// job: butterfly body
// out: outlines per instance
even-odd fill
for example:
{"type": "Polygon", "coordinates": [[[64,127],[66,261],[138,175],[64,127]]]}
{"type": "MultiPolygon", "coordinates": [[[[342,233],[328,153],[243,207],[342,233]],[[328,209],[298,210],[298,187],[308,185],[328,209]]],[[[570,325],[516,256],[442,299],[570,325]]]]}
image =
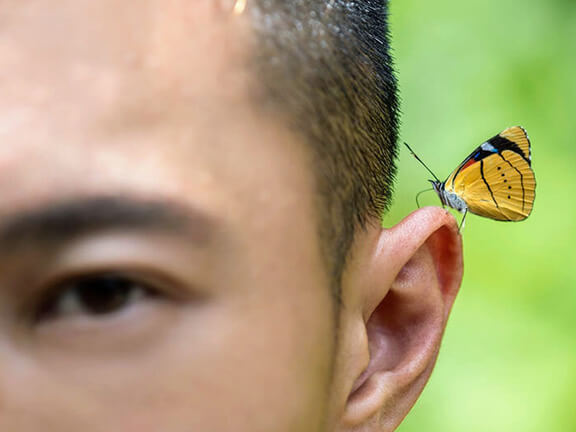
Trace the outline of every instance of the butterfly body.
{"type": "Polygon", "coordinates": [[[435,191],[439,197],[443,205],[448,206],[462,213],[468,212],[468,207],[465,201],[457,194],[453,192],[446,190],[445,186],[445,182],[430,180],[435,191]]]}
{"type": "MultiPolygon", "coordinates": [[[[437,180],[430,180],[443,205],[453,208],[465,214],[468,212],[499,221],[520,221],[526,219],[531,213],[535,197],[536,180],[531,167],[531,151],[530,142],[526,132],[522,127],[516,126],[505,130],[480,145],[454,170],[444,182],[437,180]]],[[[412,152],[421,163],[422,161],[412,152]]]]}

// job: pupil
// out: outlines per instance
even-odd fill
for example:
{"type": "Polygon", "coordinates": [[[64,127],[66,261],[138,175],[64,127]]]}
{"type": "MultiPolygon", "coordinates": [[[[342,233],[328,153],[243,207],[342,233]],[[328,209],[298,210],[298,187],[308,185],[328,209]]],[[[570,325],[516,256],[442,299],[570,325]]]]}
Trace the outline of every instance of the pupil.
{"type": "Polygon", "coordinates": [[[112,312],[120,308],[125,305],[133,287],[133,282],[127,279],[116,276],[99,276],[75,282],[72,288],[75,292],[81,306],[88,312],[95,314],[104,314],[112,312]]]}

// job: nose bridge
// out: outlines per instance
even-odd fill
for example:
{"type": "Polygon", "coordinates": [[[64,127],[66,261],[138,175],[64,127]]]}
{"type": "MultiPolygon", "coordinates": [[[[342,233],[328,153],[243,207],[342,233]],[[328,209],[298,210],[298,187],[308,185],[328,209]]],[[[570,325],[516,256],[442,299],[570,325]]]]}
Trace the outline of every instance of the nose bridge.
{"type": "Polygon", "coordinates": [[[7,421],[11,404],[11,390],[17,380],[15,378],[18,374],[18,372],[14,370],[15,361],[13,349],[11,349],[10,343],[2,332],[0,332],[0,430],[5,430],[4,426],[7,421]]]}
{"type": "MultiPolygon", "coordinates": [[[[0,329],[0,426],[2,422],[17,395],[18,386],[29,385],[34,384],[22,382],[18,384],[25,376],[23,372],[25,367],[25,362],[21,354],[14,345],[10,337],[7,336],[5,332],[0,329]]],[[[0,430],[4,430],[1,426],[0,430]]]]}
{"type": "Polygon", "coordinates": [[[37,411],[47,402],[46,398],[42,404],[40,395],[46,391],[45,384],[39,378],[33,361],[14,342],[1,335],[0,340],[0,431],[27,432],[37,431],[41,424],[47,431],[50,427],[46,422],[38,420],[37,411]]]}
{"type": "MultiPolygon", "coordinates": [[[[49,356],[43,356],[39,349],[26,341],[20,344],[17,337],[11,340],[6,338],[0,326],[0,432],[31,432],[44,431],[75,432],[84,430],[86,424],[93,424],[95,402],[94,395],[89,385],[83,385],[83,381],[73,377],[66,363],[62,364],[49,356]]],[[[97,428],[93,430],[104,430],[97,428]]]]}
{"type": "Polygon", "coordinates": [[[51,397],[49,393],[52,386],[49,380],[43,379],[38,364],[25,351],[20,349],[13,341],[7,341],[3,338],[0,339],[0,432],[30,432],[42,430],[54,430],[51,426],[51,397]]]}
{"type": "Polygon", "coordinates": [[[5,333],[0,330],[0,431],[19,430],[29,430],[25,429],[7,427],[18,424],[28,416],[23,414],[27,411],[31,401],[29,396],[35,394],[42,385],[34,377],[34,368],[30,360],[23,351],[18,348],[13,339],[7,337],[5,333]]]}

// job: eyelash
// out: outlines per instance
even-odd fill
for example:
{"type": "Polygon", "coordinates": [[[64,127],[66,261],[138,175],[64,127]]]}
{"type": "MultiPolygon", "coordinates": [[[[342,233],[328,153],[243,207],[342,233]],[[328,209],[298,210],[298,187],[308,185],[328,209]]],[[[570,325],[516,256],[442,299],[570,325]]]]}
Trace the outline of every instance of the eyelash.
{"type": "Polygon", "coordinates": [[[161,295],[159,290],[131,274],[115,271],[101,271],[77,275],[57,280],[46,287],[39,299],[32,308],[33,323],[41,323],[60,318],[67,315],[80,314],[96,317],[106,317],[120,312],[135,301],[146,298],[157,297],[161,295]],[[89,305],[90,301],[96,301],[96,305],[89,305]],[[112,296],[106,300],[106,295],[112,296]],[[104,301],[100,297],[104,296],[104,301]],[[139,290],[136,294],[135,289],[139,290]]]}

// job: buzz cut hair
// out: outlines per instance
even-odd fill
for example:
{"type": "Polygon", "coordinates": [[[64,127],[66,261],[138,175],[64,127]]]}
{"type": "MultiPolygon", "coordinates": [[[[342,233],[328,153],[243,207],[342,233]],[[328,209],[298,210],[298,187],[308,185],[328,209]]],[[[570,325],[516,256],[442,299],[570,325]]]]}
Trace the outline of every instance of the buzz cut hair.
{"type": "Polygon", "coordinates": [[[258,84],[265,99],[283,114],[292,129],[303,138],[310,148],[317,190],[319,215],[319,233],[325,259],[333,282],[335,296],[339,299],[342,274],[356,233],[370,224],[381,224],[381,218],[390,206],[396,169],[399,110],[397,86],[390,49],[388,19],[388,0],[253,0],[251,17],[256,34],[255,64],[258,84]]]}

